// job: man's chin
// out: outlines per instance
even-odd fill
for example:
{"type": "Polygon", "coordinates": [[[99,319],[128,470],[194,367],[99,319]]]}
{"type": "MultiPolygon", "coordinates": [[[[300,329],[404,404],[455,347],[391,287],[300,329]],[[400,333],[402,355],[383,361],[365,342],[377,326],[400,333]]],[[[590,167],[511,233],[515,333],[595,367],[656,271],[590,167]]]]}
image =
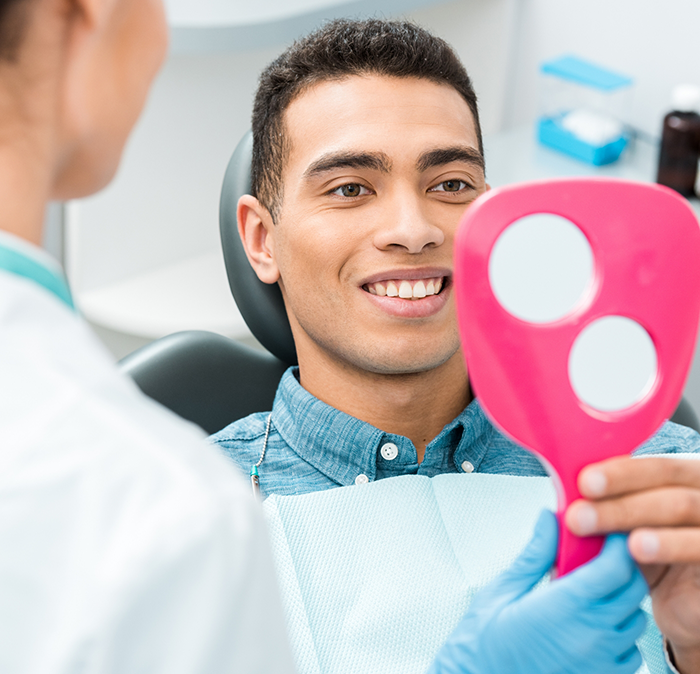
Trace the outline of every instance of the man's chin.
{"type": "Polygon", "coordinates": [[[436,370],[456,357],[462,363],[459,336],[456,329],[448,334],[434,335],[432,339],[403,339],[395,334],[393,339],[389,330],[386,339],[371,338],[362,340],[356,334],[354,339],[337,340],[333,335],[296,330],[295,338],[300,364],[302,360],[325,362],[333,368],[353,370],[357,373],[365,372],[369,375],[419,375],[436,370]]]}
{"type": "Polygon", "coordinates": [[[430,372],[438,369],[456,356],[461,357],[457,347],[441,353],[422,353],[418,356],[409,357],[405,354],[397,354],[396,351],[384,354],[378,352],[357,354],[353,357],[344,359],[355,369],[362,370],[375,375],[418,375],[430,372]]]}

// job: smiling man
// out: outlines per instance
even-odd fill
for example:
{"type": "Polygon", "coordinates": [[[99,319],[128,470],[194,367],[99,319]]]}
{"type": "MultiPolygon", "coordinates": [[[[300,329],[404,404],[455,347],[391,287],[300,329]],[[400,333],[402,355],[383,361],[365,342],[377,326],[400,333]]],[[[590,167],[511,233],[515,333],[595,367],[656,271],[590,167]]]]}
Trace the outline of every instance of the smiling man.
{"type": "MultiPolygon", "coordinates": [[[[535,457],[497,432],[471,395],[460,345],[452,293],[452,252],[455,233],[464,209],[487,189],[476,97],[465,69],[447,44],[410,23],[335,21],[292,46],[262,73],[253,111],[253,190],[238,205],[239,229],[251,264],[262,282],[280,284],[295,341],[299,364],[284,375],[271,413],[253,415],[222,430],[212,439],[246,472],[263,457],[259,481],[263,494],[299,494],[401,475],[469,472],[545,475],[535,457]]],[[[700,462],[627,458],[590,467],[581,474],[581,491],[590,499],[571,506],[567,524],[579,534],[632,531],[628,547],[639,562],[655,563],[643,568],[651,585],[658,621],[686,672],[700,671],[700,619],[683,593],[699,593],[700,555],[700,462]]],[[[667,423],[637,454],[698,452],[700,438],[691,430],[667,423]]]]}
{"type": "MultiPolygon", "coordinates": [[[[261,481],[263,493],[295,494],[409,473],[429,475],[461,471],[509,472],[517,464],[531,474],[544,474],[537,461],[527,452],[507,442],[508,452],[487,452],[493,430],[471,397],[461,351],[452,294],[452,245],[458,222],[467,205],[487,190],[476,98],[468,74],[447,44],[410,24],[335,22],[291,48],[263,72],[254,108],[253,194],[239,200],[239,228],[252,264],[262,281],[281,284],[301,366],[283,377],[272,417],[261,481]]],[[[264,442],[267,415],[256,415],[231,426],[214,438],[246,472],[258,459],[264,442]]]]}

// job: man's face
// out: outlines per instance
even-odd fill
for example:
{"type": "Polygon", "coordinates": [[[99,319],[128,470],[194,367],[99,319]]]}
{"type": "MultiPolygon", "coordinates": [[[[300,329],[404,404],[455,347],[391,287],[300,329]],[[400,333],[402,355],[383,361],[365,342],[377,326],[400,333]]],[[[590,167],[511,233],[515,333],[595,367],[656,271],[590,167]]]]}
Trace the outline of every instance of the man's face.
{"type": "Polygon", "coordinates": [[[318,83],[293,101],[285,114],[285,129],[292,146],[283,174],[283,199],[277,224],[270,228],[270,246],[281,276],[281,284],[300,357],[325,356],[341,366],[369,372],[391,374],[423,372],[441,366],[458,352],[459,342],[452,291],[453,243],[458,223],[467,205],[487,189],[473,118],[465,100],[450,86],[421,79],[354,75],[343,80],[318,83]]]}

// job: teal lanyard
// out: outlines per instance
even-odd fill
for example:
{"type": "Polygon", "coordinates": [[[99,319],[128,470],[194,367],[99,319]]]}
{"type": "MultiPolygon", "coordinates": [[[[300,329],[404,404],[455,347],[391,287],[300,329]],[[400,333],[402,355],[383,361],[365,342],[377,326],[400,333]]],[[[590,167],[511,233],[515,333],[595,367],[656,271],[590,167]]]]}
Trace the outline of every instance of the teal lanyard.
{"type": "Polygon", "coordinates": [[[18,251],[0,245],[0,269],[10,272],[34,281],[52,293],[71,308],[75,309],[72,297],[66,281],[63,276],[49,269],[38,262],[18,251]]]}

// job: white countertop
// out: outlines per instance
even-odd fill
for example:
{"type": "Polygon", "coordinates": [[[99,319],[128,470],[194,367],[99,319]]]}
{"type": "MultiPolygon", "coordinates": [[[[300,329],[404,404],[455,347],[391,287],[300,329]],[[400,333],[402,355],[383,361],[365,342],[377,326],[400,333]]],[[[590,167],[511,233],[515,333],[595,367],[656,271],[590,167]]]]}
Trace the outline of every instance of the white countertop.
{"type": "Polygon", "coordinates": [[[251,335],[236,305],[229,288],[222,255],[217,252],[198,256],[111,284],[76,294],[76,304],[89,321],[117,332],[150,339],[156,339],[181,330],[206,330],[234,338],[245,338],[251,335]]]}

